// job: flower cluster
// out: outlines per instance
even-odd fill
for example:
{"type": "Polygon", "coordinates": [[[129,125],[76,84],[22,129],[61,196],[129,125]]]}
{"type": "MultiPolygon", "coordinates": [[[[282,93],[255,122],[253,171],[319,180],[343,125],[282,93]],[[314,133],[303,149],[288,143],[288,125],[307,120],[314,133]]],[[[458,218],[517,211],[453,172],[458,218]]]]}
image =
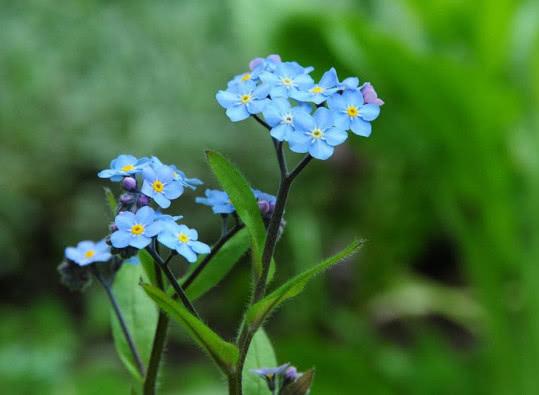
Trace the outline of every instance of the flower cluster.
{"type": "Polygon", "coordinates": [[[89,241],[80,242],[76,247],[67,247],[64,254],[68,261],[79,266],[85,266],[97,262],[109,262],[116,252],[123,258],[127,258],[140,249],[146,248],[155,240],[182,256],[189,262],[195,262],[199,254],[206,254],[210,252],[210,246],[199,241],[197,231],[177,222],[183,217],[164,214],[152,207],[152,202],[160,209],[168,208],[173,200],[179,198],[186,188],[194,189],[203,182],[195,178],[187,178],[183,172],[174,166],[163,164],[157,157],[145,158],[137,158],[131,155],[120,155],[110,163],[110,168],[99,172],[98,177],[107,178],[114,182],[120,182],[125,191],[118,199],[117,214],[111,227],[112,233],[108,239],[96,243],[89,241]]]}
{"type": "Polygon", "coordinates": [[[372,129],[371,122],[377,118],[384,103],[377,95],[372,85],[367,82],[361,85],[357,77],[350,77],[340,82],[334,67],[327,71],[317,83],[309,74],[315,69],[311,67],[304,67],[296,62],[283,62],[278,55],[271,55],[266,58],[257,58],[249,63],[250,70],[234,77],[228,84],[227,89],[219,91],[216,96],[218,102],[224,108],[231,121],[236,122],[262,114],[273,138],[279,141],[287,142],[291,150],[298,153],[308,153],[315,158],[323,160],[327,159],[334,153],[334,147],[341,144],[347,139],[349,131],[357,135],[366,137],[370,136],[372,129]]]}

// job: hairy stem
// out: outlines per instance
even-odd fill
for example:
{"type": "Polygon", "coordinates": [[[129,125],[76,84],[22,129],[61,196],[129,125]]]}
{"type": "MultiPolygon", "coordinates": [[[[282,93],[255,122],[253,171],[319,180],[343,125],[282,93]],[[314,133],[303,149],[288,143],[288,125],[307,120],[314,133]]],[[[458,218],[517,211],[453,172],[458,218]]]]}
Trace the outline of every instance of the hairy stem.
{"type": "Polygon", "coordinates": [[[115,297],[110,284],[103,280],[103,279],[97,268],[96,269],[94,265],[93,270],[93,274],[104,289],[113,308],[116,317],[120,325],[121,330],[126,340],[138,370],[143,378],[145,374],[145,369],[142,360],[131,335],[127,326],[124,318],[120,308],[115,297]]]}

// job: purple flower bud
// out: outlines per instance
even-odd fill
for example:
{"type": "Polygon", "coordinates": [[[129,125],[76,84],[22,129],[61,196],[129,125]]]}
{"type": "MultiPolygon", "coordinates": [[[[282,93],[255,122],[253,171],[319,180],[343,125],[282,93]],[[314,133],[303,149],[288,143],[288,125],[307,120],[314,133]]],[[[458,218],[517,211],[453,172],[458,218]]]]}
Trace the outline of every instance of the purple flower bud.
{"type": "Polygon", "coordinates": [[[261,212],[264,217],[268,215],[271,211],[272,208],[270,202],[269,202],[265,200],[260,200],[257,202],[261,212]]]}
{"type": "Polygon", "coordinates": [[[285,372],[284,376],[287,381],[291,381],[292,382],[296,380],[299,376],[297,369],[293,366],[290,366],[285,372]]]}
{"type": "Polygon", "coordinates": [[[118,231],[118,228],[116,224],[114,223],[113,223],[109,225],[109,230],[111,233],[116,231],[117,229],[118,231]]]}
{"type": "Polygon", "coordinates": [[[378,97],[376,92],[373,86],[368,82],[361,87],[361,91],[363,95],[365,103],[368,104],[374,104],[380,106],[384,105],[384,101],[379,98],[378,97]]]}
{"type": "Polygon", "coordinates": [[[120,203],[124,204],[125,205],[132,203],[134,199],[133,195],[129,193],[125,193],[121,195],[120,195],[119,199],[120,203]]]}
{"type": "Polygon", "coordinates": [[[125,177],[122,182],[122,187],[127,191],[132,191],[136,190],[137,186],[137,182],[135,178],[131,177],[125,177]]]}
{"type": "Polygon", "coordinates": [[[249,68],[252,70],[264,62],[264,59],[259,57],[251,60],[249,64],[249,68]]]}
{"type": "Polygon", "coordinates": [[[137,206],[140,207],[146,206],[150,204],[150,199],[148,196],[144,195],[140,195],[137,201],[137,206]]]}

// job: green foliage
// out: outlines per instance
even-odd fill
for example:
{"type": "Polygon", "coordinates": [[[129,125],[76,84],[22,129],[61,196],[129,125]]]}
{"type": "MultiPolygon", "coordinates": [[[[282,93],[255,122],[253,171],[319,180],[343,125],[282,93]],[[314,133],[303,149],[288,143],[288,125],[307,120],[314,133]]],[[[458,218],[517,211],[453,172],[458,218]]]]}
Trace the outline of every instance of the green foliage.
{"type": "MultiPolygon", "coordinates": [[[[141,265],[136,265],[124,264],[116,275],[113,286],[113,291],[122,312],[125,321],[139,352],[144,365],[147,365],[151,351],[158,315],[157,310],[152,302],[138,285],[141,279],[147,280],[142,269],[141,265]]],[[[138,380],[142,380],[133,357],[114,312],[111,309],[111,319],[112,331],[117,352],[120,358],[130,373],[138,380]]]]}
{"type": "Polygon", "coordinates": [[[182,305],[171,298],[159,289],[149,284],[142,284],[142,287],[149,297],[155,301],[159,307],[173,319],[181,324],[197,345],[198,344],[207,353],[225,374],[230,372],[238,358],[238,350],[235,345],[224,340],[205,324],[193,315],[182,305]]]}
{"type": "Polygon", "coordinates": [[[361,247],[364,242],[354,241],[342,251],[301,274],[297,275],[250,307],[246,315],[246,320],[248,324],[255,328],[259,327],[270,313],[285,301],[296,296],[301,293],[305,286],[312,278],[336,264],[356,253],[361,247]]]}
{"type": "MultiPolygon", "coordinates": [[[[213,257],[210,262],[191,284],[186,290],[186,293],[191,300],[195,300],[201,297],[212,288],[216,286],[228,273],[249,248],[250,242],[250,237],[247,229],[242,229],[229,239],[213,257]]],[[[193,267],[189,273],[197,267],[204,258],[203,256],[193,267]]]]}
{"type": "Polygon", "coordinates": [[[249,231],[252,242],[252,253],[255,272],[258,276],[261,271],[261,256],[265,238],[265,229],[258,205],[251,189],[250,185],[241,173],[222,155],[213,151],[208,151],[207,154],[208,161],[213,172],[217,178],[220,184],[227,193],[239,216],[249,231]]]}
{"type": "Polygon", "coordinates": [[[156,266],[152,257],[149,252],[144,249],[138,251],[138,256],[139,260],[145,274],[150,284],[157,286],[156,270],[156,266]]]}
{"type": "Polygon", "coordinates": [[[243,373],[243,380],[242,387],[245,394],[254,395],[269,395],[270,392],[264,379],[252,373],[252,370],[261,368],[276,367],[278,364],[272,344],[264,329],[260,328],[255,334],[250,345],[245,362],[243,373]]]}
{"type": "Polygon", "coordinates": [[[109,209],[111,218],[113,218],[116,216],[117,208],[117,202],[114,193],[112,192],[110,188],[106,187],[104,189],[105,199],[109,209]]]}

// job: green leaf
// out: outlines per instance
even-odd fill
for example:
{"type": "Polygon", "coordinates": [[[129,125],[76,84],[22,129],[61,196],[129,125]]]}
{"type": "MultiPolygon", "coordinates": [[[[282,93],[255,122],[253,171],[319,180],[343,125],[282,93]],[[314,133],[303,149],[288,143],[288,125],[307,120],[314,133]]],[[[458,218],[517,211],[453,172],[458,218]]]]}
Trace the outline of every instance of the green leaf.
{"type": "Polygon", "coordinates": [[[283,390],[280,395],[304,395],[308,394],[312,385],[312,382],[314,378],[314,369],[310,369],[303,373],[301,377],[300,377],[294,382],[286,386],[283,390]]]}
{"type": "MultiPolygon", "coordinates": [[[[136,265],[124,264],[116,275],[113,286],[113,291],[123,315],[124,319],[143,362],[146,366],[149,360],[158,316],[158,312],[151,300],[147,297],[142,289],[138,285],[141,278],[146,278],[140,264],[136,265]]],[[[142,380],[128,345],[124,337],[116,317],[111,308],[111,320],[112,330],[115,346],[121,360],[132,375],[138,380],[142,380]]]]}
{"type": "Polygon", "coordinates": [[[253,369],[272,367],[277,367],[277,362],[273,347],[267,335],[261,327],[254,336],[250,345],[246,358],[242,377],[243,377],[242,389],[245,394],[254,395],[271,395],[271,394],[264,379],[252,373],[253,369]]]}
{"type": "Polygon", "coordinates": [[[266,235],[266,231],[257,202],[251,189],[250,185],[242,174],[223,156],[219,153],[214,151],[207,151],[207,156],[210,167],[217,178],[220,184],[227,193],[238,215],[246,226],[251,236],[254,266],[257,277],[261,272],[261,257],[266,235]]]}
{"type": "Polygon", "coordinates": [[[140,261],[142,267],[151,285],[157,286],[156,274],[156,270],[154,261],[152,257],[149,252],[144,249],[140,249],[138,253],[138,257],[140,261]]]}
{"type": "Polygon", "coordinates": [[[142,284],[143,288],[146,292],[158,305],[167,314],[182,325],[197,344],[208,353],[225,374],[229,374],[234,367],[238,359],[239,351],[235,345],[224,340],[210,328],[187,310],[184,306],[174,300],[159,289],[149,284],[142,284]]]}
{"type": "Polygon", "coordinates": [[[108,206],[112,217],[113,219],[116,215],[117,205],[117,203],[116,199],[110,188],[106,187],[104,188],[105,198],[108,206]]]}
{"type": "MultiPolygon", "coordinates": [[[[217,253],[213,257],[206,267],[199,274],[186,290],[188,297],[192,300],[196,300],[215,286],[225,277],[235,264],[245,253],[249,249],[250,237],[247,229],[241,229],[225,243],[217,253]]],[[[192,269],[197,268],[195,264],[192,269]]],[[[202,259],[196,264],[200,264],[202,259]]]]}
{"type": "Polygon", "coordinates": [[[354,241],[342,251],[301,274],[293,278],[277,289],[249,308],[246,315],[246,319],[248,324],[255,328],[259,327],[267,316],[278,306],[285,301],[297,295],[303,290],[305,286],[313,277],[345,259],[358,251],[361,247],[363,243],[360,241],[354,241]]]}

